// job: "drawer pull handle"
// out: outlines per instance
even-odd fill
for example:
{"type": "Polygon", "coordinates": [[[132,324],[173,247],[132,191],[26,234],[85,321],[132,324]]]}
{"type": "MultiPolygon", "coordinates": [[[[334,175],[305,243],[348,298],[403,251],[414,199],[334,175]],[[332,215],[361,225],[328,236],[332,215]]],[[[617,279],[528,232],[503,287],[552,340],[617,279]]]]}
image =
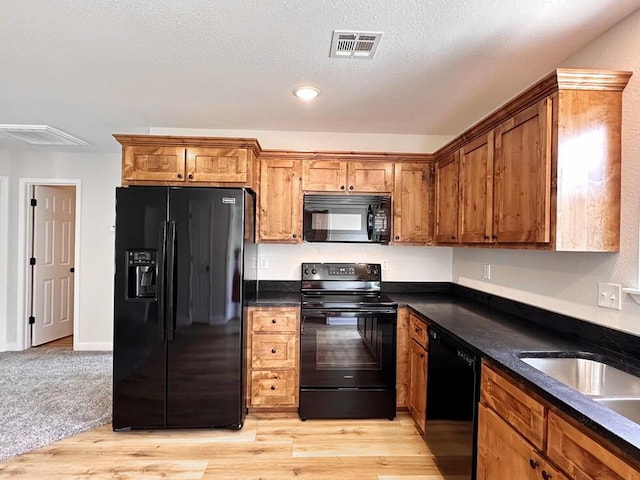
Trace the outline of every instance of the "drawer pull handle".
{"type": "Polygon", "coordinates": [[[276,324],[277,322],[277,320],[276,319],[272,319],[271,322],[272,324],[276,324]]]}
{"type": "Polygon", "coordinates": [[[269,388],[273,391],[277,389],[276,388],[275,385],[273,385],[269,388]]]}
{"type": "Polygon", "coordinates": [[[536,469],[539,465],[539,462],[535,461],[534,459],[530,459],[529,462],[529,464],[532,469],[536,469]]]}
{"type": "Polygon", "coordinates": [[[271,352],[273,354],[275,354],[277,352],[276,349],[272,349],[271,352]]]}

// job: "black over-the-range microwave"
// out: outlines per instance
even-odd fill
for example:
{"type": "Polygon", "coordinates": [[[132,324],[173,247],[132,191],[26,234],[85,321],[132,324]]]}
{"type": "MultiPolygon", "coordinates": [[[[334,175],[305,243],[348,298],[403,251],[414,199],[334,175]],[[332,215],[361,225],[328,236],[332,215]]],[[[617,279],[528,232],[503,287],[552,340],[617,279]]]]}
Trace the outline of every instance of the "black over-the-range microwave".
{"type": "Polygon", "coordinates": [[[375,243],[386,244],[390,242],[391,226],[391,200],[389,195],[339,195],[305,194],[303,198],[303,239],[308,242],[334,242],[375,243]]]}

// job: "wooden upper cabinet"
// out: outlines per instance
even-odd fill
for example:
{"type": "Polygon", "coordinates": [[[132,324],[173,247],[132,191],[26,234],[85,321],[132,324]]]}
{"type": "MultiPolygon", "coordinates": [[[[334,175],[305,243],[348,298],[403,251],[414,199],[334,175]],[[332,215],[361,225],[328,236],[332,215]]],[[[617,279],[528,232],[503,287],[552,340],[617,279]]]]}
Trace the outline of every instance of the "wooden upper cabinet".
{"type": "Polygon", "coordinates": [[[257,188],[258,174],[257,156],[262,152],[256,139],[200,137],[188,137],[141,135],[113,135],[122,145],[122,185],[212,186],[225,186],[257,188]]]}
{"type": "Polygon", "coordinates": [[[494,132],[489,132],[461,148],[459,155],[459,180],[458,184],[459,190],[459,240],[464,243],[482,243],[494,240],[493,235],[493,179],[494,157],[494,132]]]}
{"type": "Polygon", "coordinates": [[[134,181],[138,180],[164,182],[185,182],[185,147],[137,146],[123,146],[122,181],[134,181]]]}
{"type": "Polygon", "coordinates": [[[552,120],[551,99],[547,98],[513,117],[496,128],[495,132],[494,201],[494,230],[493,234],[498,242],[515,242],[546,243],[550,241],[551,162],[552,120]]]}
{"type": "Polygon", "coordinates": [[[349,161],[334,159],[320,160],[303,160],[302,189],[306,191],[351,192],[391,192],[393,188],[393,162],[367,161],[349,161]]]}
{"type": "Polygon", "coordinates": [[[557,69],[546,77],[447,144],[436,153],[436,243],[459,242],[466,245],[498,245],[502,247],[543,249],[560,251],[619,252],[620,236],[621,137],[622,94],[632,72],[591,70],[557,69]],[[460,153],[458,192],[453,184],[441,180],[451,156],[460,153]],[[455,202],[459,217],[458,232],[454,233],[451,211],[455,202]]]}
{"type": "Polygon", "coordinates": [[[187,148],[187,177],[188,181],[203,182],[236,183],[246,183],[249,178],[249,156],[246,149],[195,148],[187,148]]]}
{"type": "Polygon", "coordinates": [[[421,244],[429,244],[432,240],[433,234],[432,230],[433,206],[433,169],[431,163],[396,163],[394,177],[393,203],[394,217],[393,223],[394,243],[421,244]]]}
{"type": "Polygon", "coordinates": [[[435,168],[435,231],[434,238],[437,243],[455,243],[459,241],[458,236],[458,223],[459,201],[458,187],[459,183],[459,152],[454,152],[441,160],[437,162],[435,168]]]}
{"type": "Polygon", "coordinates": [[[261,163],[261,175],[259,201],[259,242],[296,243],[302,242],[302,220],[301,161],[294,159],[262,158],[261,163]]]}

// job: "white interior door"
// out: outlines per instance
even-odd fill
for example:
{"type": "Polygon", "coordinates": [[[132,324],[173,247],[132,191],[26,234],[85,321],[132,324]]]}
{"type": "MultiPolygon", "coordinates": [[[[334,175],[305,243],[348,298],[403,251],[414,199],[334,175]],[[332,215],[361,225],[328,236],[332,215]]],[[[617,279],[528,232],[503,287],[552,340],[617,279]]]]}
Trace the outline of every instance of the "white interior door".
{"type": "Polygon", "coordinates": [[[34,198],[36,204],[33,208],[32,257],[36,259],[32,269],[32,347],[73,334],[74,296],[73,272],[74,268],[75,214],[75,187],[59,186],[34,186],[34,198]]]}

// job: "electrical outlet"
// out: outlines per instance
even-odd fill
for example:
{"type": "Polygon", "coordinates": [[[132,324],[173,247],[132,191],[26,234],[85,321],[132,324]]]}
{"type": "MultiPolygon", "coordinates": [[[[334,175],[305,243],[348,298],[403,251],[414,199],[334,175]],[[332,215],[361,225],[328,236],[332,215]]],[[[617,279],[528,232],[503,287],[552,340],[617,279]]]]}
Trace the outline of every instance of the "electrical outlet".
{"type": "Polygon", "coordinates": [[[491,265],[489,264],[484,264],[483,267],[483,278],[489,280],[491,276],[491,265]]]}
{"type": "Polygon", "coordinates": [[[389,269],[389,261],[387,259],[383,259],[382,262],[382,270],[384,271],[388,271],[389,269]]]}
{"type": "Polygon", "coordinates": [[[601,307],[614,309],[618,310],[622,310],[621,303],[621,285],[617,284],[605,283],[598,283],[598,299],[597,304],[601,307]]]}
{"type": "Polygon", "coordinates": [[[268,269],[269,267],[269,258],[265,256],[260,256],[259,258],[260,264],[260,268],[263,269],[268,269]]]}

